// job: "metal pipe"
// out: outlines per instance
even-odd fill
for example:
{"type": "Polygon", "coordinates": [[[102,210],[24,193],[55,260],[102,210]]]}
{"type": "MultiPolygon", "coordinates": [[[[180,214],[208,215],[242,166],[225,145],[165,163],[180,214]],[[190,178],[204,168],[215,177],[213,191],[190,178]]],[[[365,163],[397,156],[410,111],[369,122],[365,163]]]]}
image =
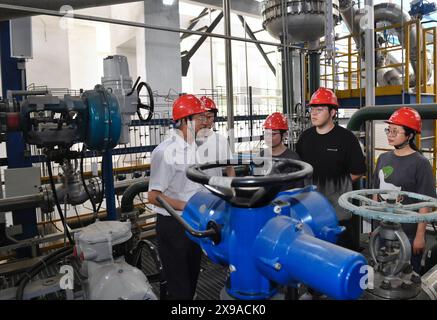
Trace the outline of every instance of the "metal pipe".
{"type": "MultiPolygon", "coordinates": [[[[412,46],[407,54],[407,58],[412,62],[414,74],[418,71],[416,66],[417,54],[416,55],[417,47],[417,28],[414,28],[407,24],[407,32],[403,33],[402,23],[411,21],[409,14],[403,11],[399,5],[392,3],[380,3],[374,6],[373,16],[375,22],[387,22],[392,25],[400,25],[400,27],[395,27],[394,30],[397,34],[402,47],[406,47],[406,42],[408,39],[412,46]]],[[[361,49],[359,45],[363,39],[362,34],[363,31],[360,26],[360,22],[363,17],[363,13],[359,13],[353,6],[351,0],[342,0],[340,3],[340,13],[355,41],[363,54],[366,49],[364,45],[361,49]]],[[[387,70],[384,75],[378,77],[378,84],[385,85],[381,80],[385,78],[385,74],[391,73],[387,76],[398,84],[402,75],[400,70],[394,68],[391,70],[387,70]]],[[[396,58],[389,53],[387,58],[383,56],[381,51],[376,51],[376,65],[380,66],[384,64],[386,59],[398,62],[396,58]]],[[[410,77],[406,69],[405,75],[405,79],[410,78],[405,86],[415,86],[416,81],[416,77],[410,77]]],[[[431,67],[429,59],[425,58],[427,66],[427,81],[431,76],[431,67]]],[[[407,70],[408,64],[408,59],[405,64],[407,70]]]]}
{"type": "MultiPolygon", "coordinates": [[[[365,85],[365,102],[367,106],[375,105],[375,57],[374,53],[375,47],[375,41],[374,24],[375,26],[374,9],[373,11],[374,5],[373,0],[365,0],[365,5],[369,8],[367,14],[367,25],[365,31],[365,61],[366,65],[365,72],[366,76],[365,85]]],[[[373,136],[369,138],[373,141],[373,136]]]]}
{"type": "MultiPolygon", "coordinates": [[[[64,15],[65,15],[69,12],[65,12],[71,8],[76,10],[94,7],[121,4],[132,2],[135,2],[135,0],[73,0],[66,1],[62,0],[37,0],[39,1],[31,0],[2,0],[2,4],[5,4],[21,6],[34,6],[41,9],[56,10],[64,15]]],[[[2,10],[0,13],[0,21],[9,20],[24,16],[28,16],[28,14],[18,11],[10,9],[12,10],[2,10]]]]}
{"type": "MultiPolygon", "coordinates": [[[[374,120],[387,120],[392,113],[404,105],[386,105],[384,106],[368,106],[359,110],[352,115],[347,126],[348,129],[355,132],[359,132],[361,129],[361,125],[367,121],[374,120]]],[[[422,119],[422,120],[431,119],[437,119],[437,103],[433,103],[431,104],[409,104],[408,106],[418,111],[422,119]]]]}
{"type": "MultiPolygon", "coordinates": [[[[314,51],[309,53],[309,89],[310,97],[320,86],[320,54],[316,51],[314,51]]],[[[334,80],[333,78],[333,82],[334,84],[334,80]]]]}
{"type": "Polygon", "coordinates": [[[48,90],[8,90],[7,93],[7,99],[9,100],[17,96],[29,96],[42,95],[46,95],[49,93],[48,90]]]}
{"type": "MultiPolygon", "coordinates": [[[[225,39],[243,42],[255,43],[277,47],[283,47],[284,44],[277,43],[266,41],[254,40],[247,38],[229,36],[215,33],[209,33],[185,29],[158,26],[142,23],[123,20],[106,18],[101,17],[77,14],[65,15],[57,11],[20,6],[0,4],[0,9],[10,9],[30,13],[73,19],[114,24],[156,30],[180,33],[185,33],[193,35],[206,35],[210,37],[225,39]]],[[[303,49],[300,47],[291,45],[284,45],[290,48],[303,49]]]]}
{"type": "Polygon", "coordinates": [[[250,114],[249,127],[250,137],[253,137],[253,117],[252,119],[253,113],[253,97],[252,86],[249,86],[248,102],[249,106],[249,116],[250,114]]]}
{"type": "MultiPolygon", "coordinates": [[[[25,209],[26,208],[35,208],[40,206],[47,202],[53,203],[53,200],[51,191],[47,189],[47,191],[31,195],[4,198],[0,198],[0,212],[5,212],[17,209],[17,207],[25,209]]],[[[131,185],[139,182],[148,183],[149,179],[145,178],[146,179],[131,179],[123,181],[115,182],[114,186],[116,194],[121,194],[131,185]]],[[[59,200],[62,202],[63,198],[59,200]]],[[[98,194],[97,197],[101,197],[98,194]]],[[[58,185],[57,188],[60,186],[62,185],[58,185]]]]}
{"type": "MultiPolygon", "coordinates": [[[[233,91],[233,83],[232,60],[232,43],[230,38],[225,39],[225,53],[226,75],[226,85],[227,107],[227,116],[228,136],[230,148],[232,153],[236,152],[235,151],[234,119],[233,91]]],[[[228,0],[223,0],[224,26],[225,30],[225,34],[227,37],[231,37],[231,24],[230,1],[228,0]]]]}
{"type": "Polygon", "coordinates": [[[0,199],[0,212],[5,212],[15,210],[18,208],[22,209],[33,208],[34,208],[44,201],[44,193],[41,192],[36,194],[23,196],[12,197],[4,198],[0,199]]]}
{"type": "MultiPolygon", "coordinates": [[[[364,44],[365,54],[365,62],[366,66],[365,71],[365,105],[368,106],[375,105],[375,32],[374,0],[365,0],[365,5],[367,8],[367,24],[365,30],[364,44]]],[[[366,124],[366,138],[365,142],[367,167],[367,177],[366,182],[368,187],[372,185],[373,175],[372,177],[374,163],[373,161],[375,152],[374,149],[375,140],[374,133],[374,124],[372,120],[371,122],[366,124]]]]}

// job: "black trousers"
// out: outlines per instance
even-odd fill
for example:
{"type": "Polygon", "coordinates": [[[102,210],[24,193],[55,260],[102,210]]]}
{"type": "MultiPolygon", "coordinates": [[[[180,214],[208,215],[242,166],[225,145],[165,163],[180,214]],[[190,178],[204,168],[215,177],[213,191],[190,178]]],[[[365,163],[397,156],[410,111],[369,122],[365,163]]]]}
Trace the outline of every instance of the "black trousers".
{"type": "MultiPolygon", "coordinates": [[[[342,233],[339,236],[336,244],[342,247],[352,250],[356,251],[360,251],[359,234],[359,230],[357,230],[359,226],[356,222],[356,219],[360,217],[355,216],[350,219],[339,221],[339,225],[346,227],[346,230],[342,233]]],[[[358,222],[359,224],[359,219],[358,222]]]]}
{"type": "Polygon", "coordinates": [[[167,282],[168,299],[188,300],[192,300],[195,294],[198,277],[200,269],[201,253],[201,249],[198,245],[188,238],[183,227],[172,217],[158,214],[157,219],[156,228],[159,254],[162,264],[165,278],[167,282]]]}

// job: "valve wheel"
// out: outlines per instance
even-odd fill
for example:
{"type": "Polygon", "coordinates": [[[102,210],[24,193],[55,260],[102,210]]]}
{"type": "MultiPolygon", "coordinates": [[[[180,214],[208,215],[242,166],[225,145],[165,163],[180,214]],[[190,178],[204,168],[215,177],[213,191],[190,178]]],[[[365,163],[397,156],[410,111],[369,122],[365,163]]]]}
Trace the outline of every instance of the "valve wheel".
{"type": "Polygon", "coordinates": [[[390,190],[370,189],[360,190],[347,192],[340,196],[338,202],[340,206],[354,214],[367,218],[384,221],[398,223],[409,223],[430,222],[437,221],[437,199],[432,197],[411,192],[390,190]],[[418,201],[417,203],[409,204],[403,204],[399,201],[406,197],[418,201]],[[422,208],[429,208],[433,211],[425,214],[417,212],[422,208]],[[383,201],[376,201],[366,196],[376,195],[383,201]],[[353,200],[359,201],[360,205],[353,204],[353,200]]]}
{"type": "Polygon", "coordinates": [[[239,160],[239,165],[243,164],[250,165],[258,165],[263,164],[267,170],[265,176],[229,177],[211,176],[204,172],[204,170],[233,165],[232,160],[212,162],[193,165],[189,167],[186,174],[189,179],[205,186],[209,191],[236,206],[249,208],[252,207],[258,207],[266,204],[273,199],[283,186],[288,184],[292,181],[312,175],[313,169],[311,165],[302,161],[290,159],[279,158],[255,157],[253,158],[239,160]],[[296,168],[297,171],[289,173],[281,173],[282,170],[290,167],[296,168]]]}

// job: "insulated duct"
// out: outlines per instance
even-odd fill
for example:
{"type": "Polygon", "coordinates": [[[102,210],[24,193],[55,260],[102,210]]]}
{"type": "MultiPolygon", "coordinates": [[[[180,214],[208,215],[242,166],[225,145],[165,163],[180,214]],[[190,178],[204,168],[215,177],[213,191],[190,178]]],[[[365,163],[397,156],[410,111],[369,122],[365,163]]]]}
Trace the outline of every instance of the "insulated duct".
{"type": "MultiPolygon", "coordinates": [[[[92,1],[84,0],[67,0],[69,1],[61,0],[0,0],[1,4],[30,7],[34,8],[50,10],[60,11],[62,7],[68,6],[76,10],[94,7],[105,6],[134,2],[137,1],[129,0],[90,0],[92,1]]],[[[0,21],[9,20],[25,16],[34,15],[36,14],[32,13],[26,13],[21,11],[2,9],[0,12],[0,21]]]]}
{"type": "MultiPolygon", "coordinates": [[[[376,106],[366,107],[362,108],[354,113],[350,119],[346,128],[354,132],[359,132],[361,129],[361,125],[367,121],[374,120],[387,120],[393,112],[401,107],[403,105],[389,105],[385,106],[376,106]]],[[[418,111],[420,115],[422,120],[433,120],[437,119],[437,104],[409,104],[408,106],[418,111]]]]}
{"type": "MultiPolygon", "coordinates": [[[[364,39],[362,34],[364,31],[360,23],[366,12],[353,7],[351,0],[340,0],[340,13],[346,25],[353,36],[358,48],[361,52],[362,57],[364,60],[364,39]]],[[[385,22],[391,25],[405,23],[411,20],[410,15],[402,10],[399,5],[392,3],[381,3],[374,6],[374,18],[376,24],[385,22]]],[[[377,81],[380,86],[395,85],[401,85],[403,81],[402,70],[401,66],[396,68],[389,68],[379,69],[377,73],[377,81]]],[[[415,75],[417,72],[417,55],[416,57],[417,37],[416,26],[412,25],[409,32],[410,46],[410,62],[414,73],[410,75],[409,86],[414,87],[416,83],[415,75]]],[[[398,59],[390,53],[384,54],[380,51],[376,51],[376,67],[381,67],[385,65],[401,63],[398,59]]],[[[406,35],[404,35],[401,28],[394,29],[402,46],[404,45],[406,35]]],[[[432,68],[429,59],[425,57],[427,65],[427,80],[429,80],[432,74],[431,73],[432,68]]],[[[376,40],[376,46],[380,48],[380,43],[376,40]]],[[[426,49],[422,52],[426,57],[426,49]]]]}

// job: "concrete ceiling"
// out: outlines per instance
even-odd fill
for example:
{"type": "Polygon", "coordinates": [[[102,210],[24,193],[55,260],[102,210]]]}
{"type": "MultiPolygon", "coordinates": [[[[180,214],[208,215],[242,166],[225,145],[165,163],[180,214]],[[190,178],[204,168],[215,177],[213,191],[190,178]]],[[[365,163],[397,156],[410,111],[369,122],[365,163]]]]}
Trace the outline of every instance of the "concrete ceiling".
{"type": "MultiPolygon", "coordinates": [[[[81,9],[118,4],[128,3],[131,2],[136,2],[131,0],[67,0],[69,1],[61,0],[1,0],[0,4],[20,6],[30,7],[34,8],[50,10],[58,11],[65,5],[70,6],[76,10],[81,9]]],[[[15,18],[32,15],[22,11],[11,10],[7,9],[0,9],[0,21],[9,20],[15,18]]]]}
{"type": "MultiPolygon", "coordinates": [[[[67,4],[76,10],[80,9],[117,4],[120,4],[132,2],[137,2],[134,0],[69,0],[68,1],[62,0],[1,0],[0,3],[1,4],[30,7],[41,9],[54,10],[58,11],[63,5],[67,4]]],[[[255,0],[232,0],[230,2],[232,11],[247,16],[259,17],[261,14],[262,4],[255,0]]],[[[0,21],[2,21],[25,16],[33,15],[25,12],[7,9],[0,9],[0,21]]],[[[183,0],[186,2],[201,5],[203,6],[217,9],[221,9],[223,5],[223,0],[183,0]]]]}
{"type": "MultiPolygon", "coordinates": [[[[260,17],[262,9],[262,5],[261,2],[254,0],[231,0],[230,2],[231,10],[235,12],[245,16],[260,17]]],[[[223,9],[223,0],[184,0],[184,2],[196,4],[211,8],[218,9],[223,9]]]]}

